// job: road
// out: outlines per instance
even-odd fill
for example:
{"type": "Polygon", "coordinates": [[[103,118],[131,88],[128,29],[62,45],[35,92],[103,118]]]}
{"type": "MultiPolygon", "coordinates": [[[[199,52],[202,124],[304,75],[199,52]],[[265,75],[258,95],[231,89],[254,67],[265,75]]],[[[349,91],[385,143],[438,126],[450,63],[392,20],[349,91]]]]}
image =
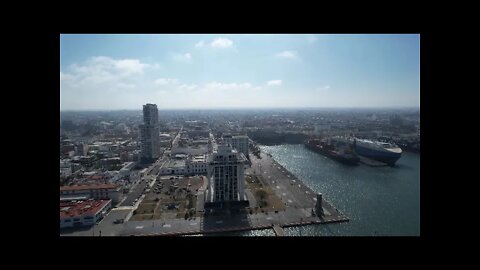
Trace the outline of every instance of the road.
{"type": "Polygon", "coordinates": [[[149,183],[148,179],[157,175],[160,170],[160,168],[164,165],[166,161],[166,157],[160,159],[150,166],[151,170],[149,172],[148,176],[145,176],[140,179],[140,175],[136,180],[139,181],[138,184],[134,185],[131,190],[126,196],[125,200],[118,206],[133,206],[134,204],[135,199],[140,199],[141,196],[149,183]]]}
{"type": "Polygon", "coordinates": [[[78,228],[65,230],[60,233],[61,236],[100,236],[100,231],[102,236],[115,236],[119,235],[124,228],[124,224],[115,224],[114,221],[118,219],[125,219],[127,215],[131,212],[131,209],[112,209],[97,225],[90,227],[78,228]]]}

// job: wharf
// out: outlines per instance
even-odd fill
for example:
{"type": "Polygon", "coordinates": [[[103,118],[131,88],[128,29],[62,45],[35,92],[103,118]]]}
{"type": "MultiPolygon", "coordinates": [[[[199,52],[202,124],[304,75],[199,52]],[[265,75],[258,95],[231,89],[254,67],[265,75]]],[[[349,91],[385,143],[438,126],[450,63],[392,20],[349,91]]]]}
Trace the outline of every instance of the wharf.
{"type": "MultiPolygon", "coordinates": [[[[124,224],[124,230],[119,234],[126,236],[173,236],[203,234],[207,235],[212,233],[242,231],[266,229],[273,229],[278,236],[285,235],[282,228],[296,226],[345,222],[350,221],[347,217],[322,196],[322,213],[318,216],[315,210],[317,199],[317,193],[307,186],[300,180],[279,164],[268,154],[261,152],[258,158],[250,154],[252,165],[246,171],[246,175],[254,175],[261,179],[263,185],[271,189],[280,202],[281,209],[267,210],[258,208],[254,199],[250,199],[250,206],[237,212],[205,215],[194,219],[178,219],[139,221],[129,221],[124,224]]],[[[246,193],[252,195],[252,190],[246,188],[246,193]]]]}

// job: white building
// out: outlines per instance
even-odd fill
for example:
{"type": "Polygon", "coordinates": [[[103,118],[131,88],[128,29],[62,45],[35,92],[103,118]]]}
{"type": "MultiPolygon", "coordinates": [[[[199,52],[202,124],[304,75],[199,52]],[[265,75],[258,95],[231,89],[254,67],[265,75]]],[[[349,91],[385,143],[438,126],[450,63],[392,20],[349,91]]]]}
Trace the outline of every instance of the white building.
{"type": "Polygon", "coordinates": [[[248,157],[249,151],[249,140],[248,136],[244,135],[226,135],[222,137],[225,144],[229,144],[235,149],[239,152],[243,153],[246,157],[248,157]]]}
{"type": "Polygon", "coordinates": [[[60,199],[60,228],[64,228],[86,226],[92,226],[98,221],[102,219],[112,207],[112,200],[64,200],[60,199]]]}
{"type": "Polygon", "coordinates": [[[114,204],[120,201],[122,194],[120,186],[113,184],[90,184],[88,185],[82,185],[64,186],[60,187],[60,198],[63,199],[76,198],[80,197],[96,199],[111,199],[114,204]]]}
{"type": "Polygon", "coordinates": [[[194,175],[208,174],[207,173],[207,155],[203,154],[205,155],[201,155],[191,156],[187,159],[186,165],[187,164],[188,173],[194,175]]]}
{"type": "Polygon", "coordinates": [[[156,104],[147,104],[143,106],[143,112],[144,124],[140,125],[141,139],[141,157],[143,161],[152,162],[160,157],[160,136],[158,120],[158,110],[156,104]]]}
{"type": "Polygon", "coordinates": [[[137,164],[136,162],[127,162],[123,163],[124,166],[119,170],[121,171],[119,171],[122,176],[128,175],[131,171],[137,164]]]}
{"type": "Polygon", "coordinates": [[[206,195],[206,202],[216,202],[237,201],[241,201],[245,200],[244,183],[244,166],[247,161],[244,155],[233,149],[227,145],[218,145],[218,149],[210,156],[209,155],[207,172],[208,182],[208,187],[206,195]]]}
{"type": "Polygon", "coordinates": [[[165,163],[160,170],[160,175],[184,175],[188,174],[188,170],[186,164],[186,160],[180,160],[172,159],[165,163]]]}

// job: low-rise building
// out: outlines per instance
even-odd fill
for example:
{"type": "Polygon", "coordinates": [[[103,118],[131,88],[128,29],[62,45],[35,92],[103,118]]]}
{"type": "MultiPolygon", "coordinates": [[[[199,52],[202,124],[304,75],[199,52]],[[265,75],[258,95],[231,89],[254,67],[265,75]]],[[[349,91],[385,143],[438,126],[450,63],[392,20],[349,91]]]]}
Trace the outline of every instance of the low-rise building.
{"type": "Polygon", "coordinates": [[[60,199],[60,228],[64,228],[86,226],[91,226],[103,218],[106,214],[112,207],[112,200],[92,200],[94,199],[86,200],[64,200],[60,199]]]}
{"type": "Polygon", "coordinates": [[[120,186],[113,184],[90,184],[88,185],[80,185],[64,186],[60,187],[60,198],[65,199],[79,197],[91,198],[96,200],[101,199],[111,199],[114,204],[120,201],[122,194],[120,186]]]}
{"type": "Polygon", "coordinates": [[[172,159],[168,161],[167,161],[161,169],[160,171],[160,175],[183,175],[188,174],[188,170],[186,164],[186,160],[182,160],[172,159]]]}
{"type": "Polygon", "coordinates": [[[201,155],[191,156],[186,161],[188,173],[192,175],[208,174],[207,173],[207,155],[203,154],[205,155],[201,155]]]}

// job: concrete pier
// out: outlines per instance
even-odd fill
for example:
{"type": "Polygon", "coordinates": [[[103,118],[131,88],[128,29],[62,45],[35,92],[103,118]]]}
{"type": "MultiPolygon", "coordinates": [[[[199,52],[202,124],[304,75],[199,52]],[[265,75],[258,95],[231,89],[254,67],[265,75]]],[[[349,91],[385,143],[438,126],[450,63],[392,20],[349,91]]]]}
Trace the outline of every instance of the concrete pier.
{"type": "Polygon", "coordinates": [[[278,225],[274,225],[273,227],[274,233],[275,231],[276,236],[284,236],[285,234],[285,233],[283,229],[283,228],[278,225]]]}
{"type": "MultiPolygon", "coordinates": [[[[202,215],[193,219],[182,219],[178,218],[143,221],[131,221],[124,223],[124,228],[120,235],[129,236],[165,236],[201,234],[206,235],[213,233],[269,229],[273,229],[277,236],[285,236],[283,228],[287,227],[320,224],[347,222],[348,218],[328,201],[323,194],[318,194],[274,160],[270,155],[260,152],[260,158],[250,155],[252,166],[246,170],[246,175],[250,175],[261,181],[262,186],[274,192],[270,196],[276,196],[276,202],[283,206],[279,209],[270,207],[260,208],[255,200],[251,198],[249,207],[235,211],[220,211],[215,214],[202,215]]],[[[255,191],[247,189],[246,192],[249,197],[253,198],[255,191]]]]}

